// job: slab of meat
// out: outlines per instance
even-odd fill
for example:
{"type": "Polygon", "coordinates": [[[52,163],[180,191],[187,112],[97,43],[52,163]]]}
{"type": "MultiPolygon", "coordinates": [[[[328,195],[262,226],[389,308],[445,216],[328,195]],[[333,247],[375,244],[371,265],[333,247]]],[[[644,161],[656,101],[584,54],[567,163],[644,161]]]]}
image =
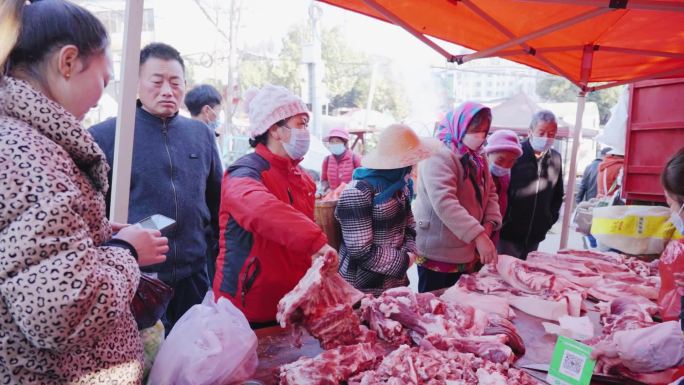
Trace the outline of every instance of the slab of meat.
{"type": "MultiPolygon", "coordinates": [[[[494,358],[494,354],[489,355],[492,341],[504,346],[496,350],[505,352],[506,361],[514,359],[514,354],[523,355],[525,350],[524,345],[513,324],[507,319],[495,314],[488,314],[465,304],[449,304],[429,293],[417,294],[406,288],[395,288],[387,291],[377,298],[367,297],[362,300],[361,311],[363,319],[380,338],[395,345],[418,343],[425,338],[437,339],[444,338],[451,338],[469,352],[486,354],[494,358]],[[489,343],[485,349],[482,345],[483,341],[489,343]]],[[[497,359],[503,356],[498,354],[497,359]]]]}
{"type": "Polygon", "coordinates": [[[460,286],[454,285],[445,291],[439,298],[450,304],[466,304],[487,313],[492,313],[497,314],[505,318],[512,318],[514,314],[510,307],[508,299],[505,297],[493,295],[481,294],[473,291],[467,290],[460,286]]]}
{"type": "Polygon", "coordinates": [[[465,353],[470,353],[495,363],[513,363],[516,357],[511,348],[507,345],[508,339],[504,334],[488,336],[456,337],[448,337],[440,335],[430,335],[424,338],[436,348],[442,350],[453,350],[465,353]]]}
{"type": "Polygon", "coordinates": [[[374,339],[374,333],[369,333],[368,329],[361,325],[358,316],[352,311],[352,305],[361,299],[365,295],[353,287],[338,274],[334,262],[334,255],[330,254],[316,259],[305,275],[294,289],[280,300],[276,317],[281,327],[294,326],[294,345],[300,348],[302,329],[305,329],[321,342],[321,346],[325,349],[367,341],[374,339]]]}
{"type": "Polygon", "coordinates": [[[464,275],[459,279],[458,286],[470,291],[503,296],[509,301],[510,305],[522,311],[537,317],[549,320],[557,321],[559,317],[566,315],[579,316],[582,309],[583,293],[569,286],[573,286],[565,279],[556,277],[550,272],[535,267],[509,256],[501,255],[497,267],[486,266],[476,275],[464,275]]]}
{"type": "Polygon", "coordinates": [[[363,343],[358,345],[343,346],[323,352],[315,358],[304,357],[292,363],[281,366],[279,370],[280,385],[336,385],[357,373],[373,368],[384,353],[379,351],[370,343],[363,343]]]}
{"type": "Polygon", "coordinates": [[[599,280],[601,279],[601,275],[598,271],[587,266],[584,262],[572,261],[561,258],[556,258],[555,255],[541,252],[531,252],[527,258],[526,262],[542,269],[553,273],[581,287],[586,288],[590,287],[599,280]]]}
{"type": "Polygon", "coordinates": [[[411,337],[419,339],[429,334],[454,335],[481,335],[488,323],[486,314],[472,307],[465,305],[451,305],[446,303],[430,293],[417,294],[405,287],[389,289],[377,298],[367,297],[361,301],[361,317],[379,337],[389,342],[397,345],[408,342],[411,337]]]}
{"type": "Polygon", "coordinates": [[[632,282],[630,278],[626,278],[619,280],[605,278],[596,282],[592,287],[588,289],[587,293],[597,299],[607,302],[626,295],[632,295],[639,296],[654,300],[658,298],[658,290],[656,287],[644,285],[638,283],[632,282]]]}
{"type": "Polygon", "coordinates": [[[353,377],[348,381],[348,385],[378,385],[382,384],[405,385],[441,385],[445,384],[464,385],[486,384],[491,385],[526,385],[537,384],[536,380],[521,371],[511,368],[506,364],[497,364],[478,357],[472,354],[459,352],[454,350],[439,350],[426,341],[419,347],[411,347],[404,345],[385,357],[377,369],[361,373],[353,377]]]}

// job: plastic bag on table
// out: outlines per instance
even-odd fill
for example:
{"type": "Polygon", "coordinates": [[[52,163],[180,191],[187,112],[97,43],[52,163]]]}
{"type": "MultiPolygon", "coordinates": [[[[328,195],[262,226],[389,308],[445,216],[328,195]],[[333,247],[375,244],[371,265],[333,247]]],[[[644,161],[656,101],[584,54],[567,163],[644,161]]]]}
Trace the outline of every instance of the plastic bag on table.
{"type": "Polygon", "coordinates": [[[677,290],[674,278],[674,273],[679,273],[684,272],[684,241],[671,241],[661,256],[658,266],[661,283],[658,300],[659,312],[662,319],[666,321],[678,319],[681,311],[681,300],[682,294],[681,289],[677,290]]]}
{"type": "Polygon", "coordinates": [[[219,298],[218,302],[214,301],[213,293],[209,291],[201,304],[193,306],[179,319],[163,344],[150,374],[148,385],[166,384],[171,385],[218,385],[238,383],[252,377],[258,364],[257,350],[257,338],[243,314],[226,298],[219,298]]]}
{"type": "Polygon", "coordinates": [[[660,254],[672,237],[675,231],[674,227],[669,221],[670,211],[668,207],[652,206],[620,206],[598,207],[594,208],[591,233],[601,245],[629,254],[637,255],[644,254],[660,254]]]}

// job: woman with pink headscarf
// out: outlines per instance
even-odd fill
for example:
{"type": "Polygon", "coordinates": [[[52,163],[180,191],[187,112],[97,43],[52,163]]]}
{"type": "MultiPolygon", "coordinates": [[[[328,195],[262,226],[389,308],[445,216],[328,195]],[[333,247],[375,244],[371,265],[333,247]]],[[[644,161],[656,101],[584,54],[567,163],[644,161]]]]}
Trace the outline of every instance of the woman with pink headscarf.
{"type": "Polygon", "coordinates": [[[452,286],[462,274],[476,271],[480,264],[496,263],[497,255],[496,249],[490,238],[493,231],[500,228],[502,219],[499,209],[497,192],[485,156],[481,153],[492,121],[491,110],[483,105],[471,102],[466,102],[447,114],[437,127],[436,136],[445,145],[436,155],[419,164],[417,199],[414,208],[417,232],[417,251],[416,261],[418,268],[420,293],[452,286]]]}

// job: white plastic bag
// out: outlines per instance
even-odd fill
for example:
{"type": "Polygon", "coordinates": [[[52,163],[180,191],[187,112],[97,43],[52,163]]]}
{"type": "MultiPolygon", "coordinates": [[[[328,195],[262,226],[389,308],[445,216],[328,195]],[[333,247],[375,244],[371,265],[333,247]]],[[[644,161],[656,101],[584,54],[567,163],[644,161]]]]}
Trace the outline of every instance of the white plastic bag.
{"type": "Polygon", "coordinates": [[[241,382],[251,377],[254,373],[258,364],[257,350],[257,338],[243,314],[227,299],[221,297],[215,304],[213,294],[210,290],[201,304],[192,306],[177,322],[163,344],[157,356],[149,378],[148,385],[221,385],[241,382]]]}

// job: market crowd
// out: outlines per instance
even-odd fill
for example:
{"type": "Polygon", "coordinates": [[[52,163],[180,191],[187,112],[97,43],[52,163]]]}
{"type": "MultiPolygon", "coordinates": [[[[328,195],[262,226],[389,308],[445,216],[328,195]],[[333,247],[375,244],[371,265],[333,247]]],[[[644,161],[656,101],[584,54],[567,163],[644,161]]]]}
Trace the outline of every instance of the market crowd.
{"type": "MultiPolygon", "coordinates": [[[[102,23],[84,8],[62,0],[48,0],[27,4],[22,0],[7,0],[0,5],[1,25],[0,60],[3,70],[0,91],[0,384],[120,383],[140,383],[143,369],[139,322],[130,310],[142,275],[161,282],[174,291],[161,318],[167,333],[189,308],[201,302],[208,290],[228,299],[245,314],[253,328],[274,325],[277,302],[298,283],[315,257],[339,253],[339,274],[358,289],[376,295],[390,288],[408,285],[407,269],[416,263],[421,293],[451,286],[464,274],[496,261],[499,253],[523,259],[538,247],[559,217],[564,194],[561,156],[553,147],[558,125],[551,111],[536,112],[522,143],[514,131],[491,131],[492,111],[482,104],[467,101],[451,111],[438,123],[435,138],[421,138],[408,126],[394,123],[379,133],[376,147],[362,158],[349,148],[350,133],[340,126],[330,131],[325,138],[331,153],[323,162],[321,190],[328,192],[344,184],[334,215],[341,225],[341,246],[336,251],[314,219],[316,184],[299,165],[310,145],[308,106],[286,88],[272,85],[248,91],[243,100],[250,120],[251,152],[223,169],[215,140],[223,99],[213,87],[204,84],[186,92],[186,68],[179,51],[164,43],[152,43],[141,50],[127,225],[108,221],[117,122],[114,118],[88,128],[80,123],[87,111],[96,104],[113,75],[108,36],[102,23]],[[174,219],[175,225],[163,232],[134,224],[156,213],[174,219]],[[178,115],[184,103],[192,118],[178,115]]],[[[674,220],[681,232],[684,201],[684,153],[680,151],[668,164],[663,180],[674,220]]]]}

